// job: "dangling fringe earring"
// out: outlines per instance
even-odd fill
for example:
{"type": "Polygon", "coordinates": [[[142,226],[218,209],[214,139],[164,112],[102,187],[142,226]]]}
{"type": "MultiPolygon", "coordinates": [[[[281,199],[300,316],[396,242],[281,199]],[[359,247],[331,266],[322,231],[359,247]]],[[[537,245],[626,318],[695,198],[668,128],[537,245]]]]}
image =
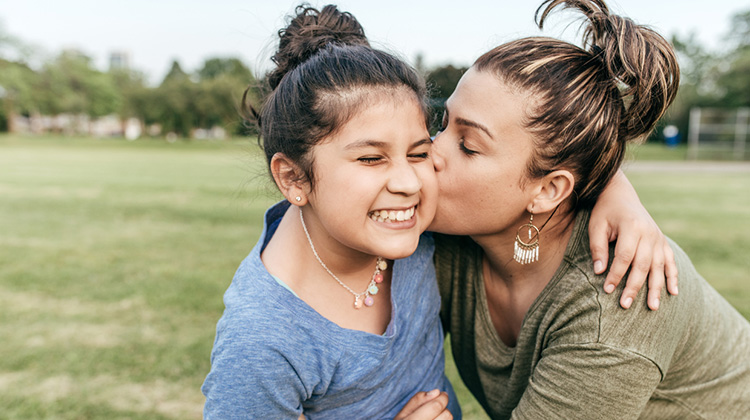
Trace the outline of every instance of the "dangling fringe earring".
{"type": "Polygon", "coordinates": [[[533,214],[531,214],[529,223],[523,225],[518,229],[515,241],[514,250],[514,260],[521,264],[526,264],[538,261],[539,257],[539,237],[540,229],[533,224],[533,214]],[[528,233],[528,242],[525,242],[521,237],[523,233],[528,233]]]}
{"type": "Polygon", "coordinates": [[[533,223],[534,214],[530,212],[530,220],[528,224],[524,224],[518,229],[515,241],[514,250],[514,260],[521,264],[527,264],[535,262],[539,260],[539,237],[541,231],[552,218],[561,205],[559,203],[552,212],[549,217],[541,227],[537,228],[533,223]],[[528,235],[528,242],[524,242],[521,238],[523,232],[528,235]]]}

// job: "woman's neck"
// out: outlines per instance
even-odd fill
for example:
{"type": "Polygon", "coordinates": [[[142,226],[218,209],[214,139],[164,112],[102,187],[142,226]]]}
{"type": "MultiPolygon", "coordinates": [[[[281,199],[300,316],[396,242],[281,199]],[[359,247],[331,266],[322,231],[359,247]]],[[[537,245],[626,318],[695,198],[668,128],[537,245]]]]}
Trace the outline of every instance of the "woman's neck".
{"type": "Polygon", "coordinates": [[[504,231],[488,235],[472,236],[473,240],[482,247],[485,259],[492,270],[495,281],[501,281],[508,284],[522,284],[532,282],[548,282],[562,261],[573,227],[575,216],[574,212],[561,213],[562,209],[548,221],[551,213],[535,215],[535,225],[539,227],[544,226],[539,235],[539,260],[528,264],[520,264],[514,260],[514,244],[516,239],[517,227],[529,221],[518,222],[518,226],[514,226],[504,231]]]}
{"type": "MultiPolygon", "coordinates": [[[[520,264],[513,259],[516,228],[490,235],[472,237],[482,248],[484,253],[483,266],[484,287],[491,319],[501,339],[509,346],[514,346],[524,318],[533,303],[552,278],[563,260],[566,248],[573,229],[574,213],[553,215],[539,235],[539,261],[527,264],[520,264]]],[[[549,215],[542,215],[534,219],[546,221],[549,215]]]]}

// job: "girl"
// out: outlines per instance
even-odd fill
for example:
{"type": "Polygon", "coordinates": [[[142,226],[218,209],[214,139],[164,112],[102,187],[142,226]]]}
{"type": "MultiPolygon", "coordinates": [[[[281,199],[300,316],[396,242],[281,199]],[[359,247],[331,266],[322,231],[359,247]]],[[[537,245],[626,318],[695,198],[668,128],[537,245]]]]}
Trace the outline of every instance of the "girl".
{"type": "Polygon", "coordinates": [[[264,148],[273,179],[287,201],[268,209],[261,239],[239,268],[225,296],[226,309],[218,324],[211,369],[202,388],[206,397],[205,418],[296,418],[303,413],[308,418],[394,418],[413,394],[439,404],[430,418],[460,418],[460,410],[450,384],[444,375],[443,334],[439,319],[439,295],[432,263],[433,243],[430,236],[421,235],[433,218],[437,197],[437,186],[430,155],[431,141],[427,128],[425,84],[415,71],[401,60],[369,47],[360,24],[350,15],[328,5],[320,11],[302,6],[280,35],[279,48],[273,59],[278,67],[267,77],[273,90],[258,116],[264,148]],[[418,391],[441,390],[428,395],[418,391]]]}
{"type": "Polygon", "coordinates": [[[539,27],[557,6],[570,7],[586,15],[584,48],[550,38],[525,38],[502,45],[481,56],[463,77],[447,104],[443,127],[432,148],[441,197],[432,229],[461,236],[438,236],[435,262],[443,299],[443,317],[461,377],[492,419],[593,419],[642,418],[665,419],[746,419],[750,409],[750,324],[696,273],[686,255],[672,242],[679,273],[680,297],[665,296],[658,311],[649,311],[643,296],[636,296],[629,311],[621,310],[615,296],[602,293],[604,276],[593,273],[587,231],[590,209],[621,163],[627,142],[647,136],[674,98],[679,84],[679,71],[672,47],[657,33],[611,13],[601,0],[546,0],[540,9],[539,27]],[[476,183],[495,185],[493,190],[466,187],[476,183]]]}

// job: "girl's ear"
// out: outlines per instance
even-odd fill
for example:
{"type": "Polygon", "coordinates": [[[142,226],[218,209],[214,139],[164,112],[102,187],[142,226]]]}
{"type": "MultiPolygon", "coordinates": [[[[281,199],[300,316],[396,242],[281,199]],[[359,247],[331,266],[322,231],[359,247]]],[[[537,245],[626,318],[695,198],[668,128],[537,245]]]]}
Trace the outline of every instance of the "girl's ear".
{"type": "Polygon", "coordinates": [[[575,183],[575,178],[568,170],[556,170],[544,176],[538,186],[538,192],[528,207],[528,211],[534,210],[537,213],[545,213],[554,210],[557,206],[568,198],[572,194],[575,183]]]}
{"type": "Polygon", "coordinates": [[[277,186],[286,199],[293,205],[304,206],[307,202],[307,196],[309,189],[305,174],[298,165],[282,153],[275,153],[271,160],[270,168],[273,178],[277,186]]]}

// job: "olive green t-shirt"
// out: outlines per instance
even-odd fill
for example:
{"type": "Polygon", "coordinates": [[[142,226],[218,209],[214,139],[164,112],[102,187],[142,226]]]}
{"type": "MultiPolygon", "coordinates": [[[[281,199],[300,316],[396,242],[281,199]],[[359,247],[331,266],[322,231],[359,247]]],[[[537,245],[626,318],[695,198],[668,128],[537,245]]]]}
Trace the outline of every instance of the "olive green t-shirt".
{"type": "MultiPolygon", "coordinates": [[[[453,355],[463,381],[493,419],[719,419],[750,419],[750,324],[698,274],[683,251],[672,242],[679,272],[679,296],[663,296],[659,311],[650,311],[646,305],[646,287],[642,289],[629,311],[620,308],[618,291],[608,295],[603,292],[604,275],[594,275],[588,240],[588,212],[578,214],[563,261],[555,274],[527,311],[515,347],[509,347],[501,341],[490,319],[482,276],[482,250],[470,238],[436,235],[436,266],[443,302],[441,314],[446,332],[450,333],[453,355]]],[[[544,245],[542,241],[539,258],[544,258],[544,245]]]]}

